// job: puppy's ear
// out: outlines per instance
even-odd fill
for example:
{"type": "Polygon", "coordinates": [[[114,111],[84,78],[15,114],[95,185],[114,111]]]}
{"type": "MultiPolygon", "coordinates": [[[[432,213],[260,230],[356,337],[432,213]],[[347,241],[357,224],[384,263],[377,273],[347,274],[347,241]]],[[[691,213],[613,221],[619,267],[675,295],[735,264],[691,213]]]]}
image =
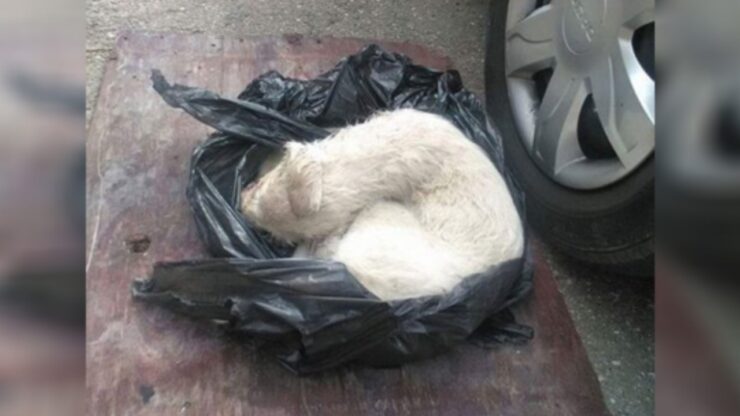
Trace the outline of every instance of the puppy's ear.
{"type": "Polygon", "coordinates": [[[320,161],[308,146],[295,143],[289,143],[286,147],[286,157],[288,161],[288,165],[286,173],[286,183],[288,198],[293,214],[299,218],[318,212],[320,208],[322,196],[322,169],[320,161]]]}

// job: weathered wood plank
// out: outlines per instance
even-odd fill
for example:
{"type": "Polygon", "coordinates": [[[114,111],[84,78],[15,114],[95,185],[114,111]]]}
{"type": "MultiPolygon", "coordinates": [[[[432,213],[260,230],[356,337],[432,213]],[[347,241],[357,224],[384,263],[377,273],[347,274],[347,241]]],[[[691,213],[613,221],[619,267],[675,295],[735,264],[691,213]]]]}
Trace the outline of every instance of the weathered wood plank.
{"type": "MultiPolygon", "coordinates": [[[[369,42],[360,39],[308,38],[297,36],[237,39],[198,35],[122,33],[117,40],[117,59],[109,61],[88,138],[88,256],[87,260],[88,414],[331,415],[364,414],[481,415],[606,414],[599,387],[556,284],[543,262],[538,263],[534,297],[518,311],[521,318],[536,329],[536,339],[527,346],[501,348],[489,351],[466,345],[442,357],[393,369],[345,368],[315,376],[299,378],[286,371],[267,356],[219,337],[219,333],[207,323],[196,323],[163,310],[131,301],[129,289],[132,279],[148,275],[154,262],[206,256],[195,231],[184,193],[190,152],[209,130],[183,113],[168,108],[150,87],[149,70],[159,67],[171,81],[208,88],[233,97],[255,76],[272,69],[293,77],[314,77],[369,42]]],[[[439,68],[450,67],[450,61],[441,54],[413,44],[380,42],[384,47],[407,54],[419,63],[439,68]]]]}

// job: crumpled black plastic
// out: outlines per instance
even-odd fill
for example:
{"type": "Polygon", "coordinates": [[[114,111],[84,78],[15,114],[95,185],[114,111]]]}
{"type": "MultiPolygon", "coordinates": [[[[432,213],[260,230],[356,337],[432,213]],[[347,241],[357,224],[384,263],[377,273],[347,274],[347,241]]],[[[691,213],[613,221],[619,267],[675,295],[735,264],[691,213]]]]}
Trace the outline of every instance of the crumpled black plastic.
{"type": "Polygon", "coordinates": [[[271,71],[251,82],[237,99],[227,99],[202,89],[169,84],[158,70],[152,73],[153,87],[170,106],[182,109],[218,131],[194,150],[187,193],[200,236],[214,258],[156,264],[150,279],[134,282],[133,297],[162,305],[193,317],[224,322],[228,332],[258,340],[289,369],[302,375],[357,361],[374,366],[391,366],[436,355],[466,340],[482,346],[525,342],[533,336],[531,328],[517,324],[508,308],[532,290],[532,270],[527,249],[524,257],[499,264],[482,273],[466,278],[448,294],[386,302],[367,291],[341,263],[326,260],[289,258],[294,248],[281,245],[256,228],[238,211],[240,190],[256,177],[259,166],[271,150],[291,140],[310,141],[327,137],[328,129],[358,122],[380,110],[411,107],[445,116],[485,151],[505,177],[523,219],[523,197],[504,167],[501,136],[488,124],[483,107],[473,94],[464,89],[457,71],[442,72],[413,64],[408,57],[372,45],[340,61],[335,68],[313,80],[290,79],[271,71]]]}

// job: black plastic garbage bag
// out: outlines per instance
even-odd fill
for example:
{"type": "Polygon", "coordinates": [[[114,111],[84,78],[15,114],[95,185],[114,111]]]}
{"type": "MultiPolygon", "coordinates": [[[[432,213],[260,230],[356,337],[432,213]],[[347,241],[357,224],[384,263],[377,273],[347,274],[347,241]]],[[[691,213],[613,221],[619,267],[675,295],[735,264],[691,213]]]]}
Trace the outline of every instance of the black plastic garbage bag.
{"type": "Polygon", "coordinates": [[[499,264],[484,273],[467,277],[448,294],[386,302],[369,293],[341,263],[324,260],[290,258],[294,247],[283,246],[252,226],[238,210],[241,189],[256,177],[259,167],[272,150],[291,140],[310,141],[327,137],[327,129],[361,121],[377,111],[407,107],[437,113],[452,121],[471,140],[480,145],[506,179],[523,218],[523,199],[504,168],[501,138],[488,124],[483,108],[474,95],[464,89],[457,71],[441,72],[413,64],[408,58],[372,45],[340,62],[335,68],[313,80],[294,80],[270,71],[252,82],[236,99],[227,99],[201,89],[169,84],[157,70],[152,75],[154,87],[169,105],[180,108],[218,131],[194,150],[187,193],[201,238],[214,258],[156,265],[150,279],[134,283],[134,297],[159,304],[191,316],[221,322],[228,331],[259,341],[292,371],[302,374],[323,370],[349,362],[360,362],[376,366],[390,366],[435,355],[467,340],[478,345],[524,342],[532,337],[532,329],[516,323],[508,307],[531,291],[532,277],[529,256],[499,264]]]}

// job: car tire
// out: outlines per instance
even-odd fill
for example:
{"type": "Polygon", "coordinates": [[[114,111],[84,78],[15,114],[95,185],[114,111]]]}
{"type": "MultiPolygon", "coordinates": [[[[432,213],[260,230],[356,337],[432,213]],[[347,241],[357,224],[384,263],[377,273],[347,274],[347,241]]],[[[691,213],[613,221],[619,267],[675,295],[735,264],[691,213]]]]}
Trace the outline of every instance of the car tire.
{"type": "Polygon", "coordinates": [[[485,80],[487,113],[503,137],[507,165],[517,183],[525,194],[527,207],[527,220],[537,234],[567,255],[594,265],[604,266],[627,274],[650,275],[654,270],[654,155],[650,157],[628,176],[613,184],[597,189],[587,191],[568,188],[553,181],[535,164],[520,138],[510,103],[505,69],[506,19],[509,0],[492,0],[490,4],[489,21],[486,45],[485,80]]]}

